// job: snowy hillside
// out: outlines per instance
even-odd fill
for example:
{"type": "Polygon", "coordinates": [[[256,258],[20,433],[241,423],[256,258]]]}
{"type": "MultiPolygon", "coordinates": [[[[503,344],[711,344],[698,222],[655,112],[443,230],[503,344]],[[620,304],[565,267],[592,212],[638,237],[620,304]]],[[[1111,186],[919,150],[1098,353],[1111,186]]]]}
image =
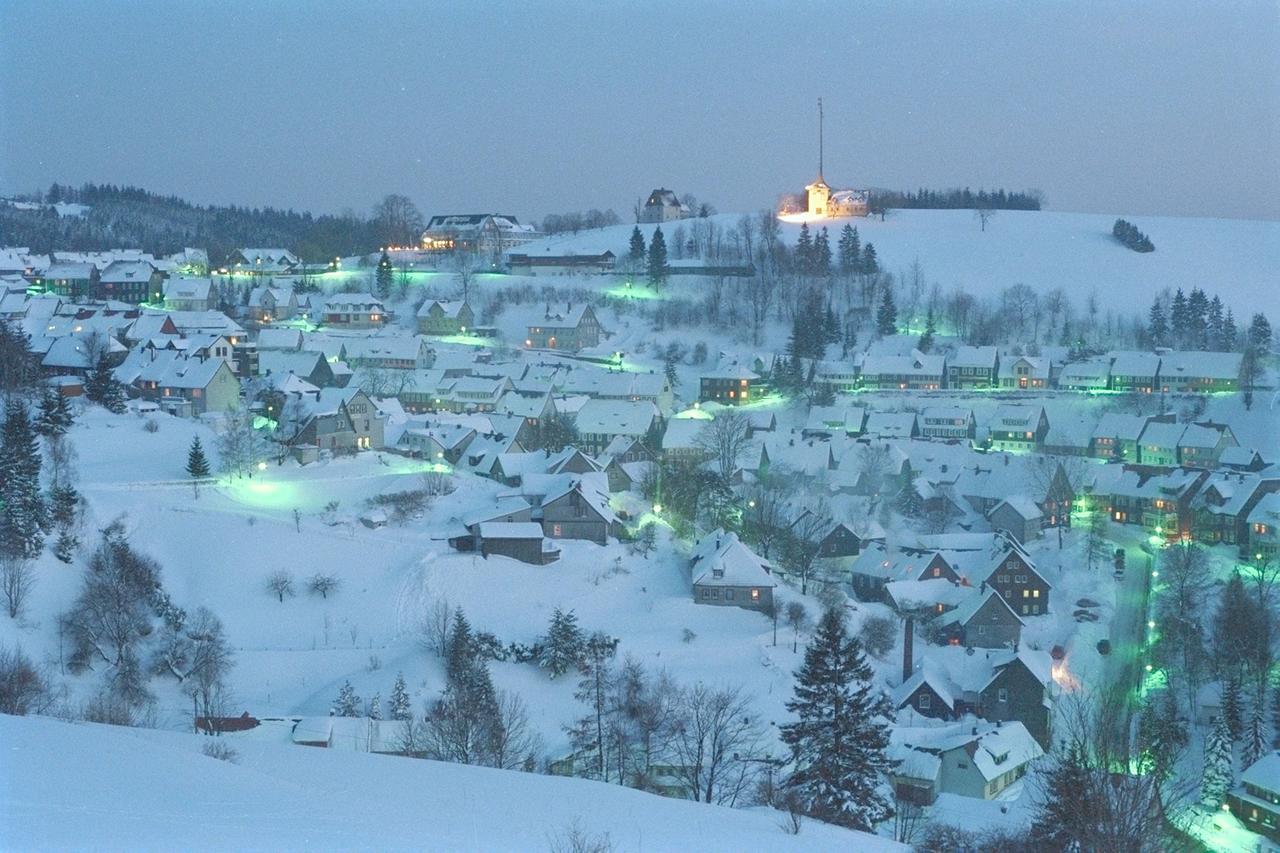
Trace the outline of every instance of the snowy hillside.
{"type": "MultiPolygon", "coordinates": [[[[983,233],[970,210],[893,210],[883,222],[876,218],[820,220],[810,228],[828,227],[833,241],[846,222],[856,225],[862,240],[874,243],[884,269],[896,274],[918,260],[927,278],[947,291],[961,288],[976,296],[993,296],[1013,284],[1024,283],[1042,292],[1060,286],[1080,304],[1094,290],[1101,297],[1122,293],[1123,301],[1110,307],[1144,310],[1156,293],[1165,288],[1204,288],[1217,294],[1241,316],[1247,310],[1274,313],[1280,305],[1280,293],[1276,289],[1276,270],[1280,268],[1280,222],[1166,217],[1130,217],[1154,242],[1157,251],[1144,255],[1126,249],[1110,236],[1115,215],[1054,212],[998,211],[983,233]]],[[[572,235],[558,235],[521,247],[530,254],[625,252],[631,224],[572,235]]],[[[741,216],[723,213],[713,218],[722,228],[733,229],[741,216]]],[[[800,229],[799,221],[784,223],[781,231],[792,242],[800,229]]],[[[688,229],[692,221],[668,223],[663,230],[668,236],[682,224],[688,229]]],[[[647,241],[654,226],[642,225],[647,241]]]]}
{"type": "Polygon", "coordinates": [[[90,838],[94,850],[261,850],[348,849],[462,851],[529,851],[553,849],[576,821],[587,836],[609,835],[615,851],[665,850],[894,851],[907,849],[893,842],[807,820],[796,837],[785,834],[775,813],[735,810],[658,797],[621,787],[577,780],[356,753],[236,742],[237,763],[223,762],[200,753],[209,738],[0,715],[0,742],[5,743],[4,772],[0,774],[0,847],[9,850],[82,848],[90,838]]]}

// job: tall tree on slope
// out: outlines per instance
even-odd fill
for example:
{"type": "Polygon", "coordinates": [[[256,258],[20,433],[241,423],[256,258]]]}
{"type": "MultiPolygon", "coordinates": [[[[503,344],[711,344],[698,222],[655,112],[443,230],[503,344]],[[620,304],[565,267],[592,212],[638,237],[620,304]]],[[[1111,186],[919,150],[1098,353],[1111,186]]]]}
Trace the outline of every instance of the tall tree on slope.
{"type": "Polygon", "coordinates": [[[884,752],[888,744],[888,705],[883,696],[872,692],[872,672],[857,637],[849,634],[842,614],[836,609],[827,610],[807,648],[804,663],[796,675],[795,696],[786,706],[799,719],[781,727],[782,741],[790,748],[795,769],[784,785],[796,793],[806,813],[825,822],[867,831],[892,815],[892,808],[881,790],[880,776],[894,765],[884,752]]]}
{"type": "Polygon", "coordinates": [[[0,429],[0,555],[20,559],[31,559],[39,555],[44,541],[43,531],[46,521],[46,508],[40,488],[40,475],[42,460],[39,443],[26,405],[12,395],[6,405],[3,425],[0,429]]]}

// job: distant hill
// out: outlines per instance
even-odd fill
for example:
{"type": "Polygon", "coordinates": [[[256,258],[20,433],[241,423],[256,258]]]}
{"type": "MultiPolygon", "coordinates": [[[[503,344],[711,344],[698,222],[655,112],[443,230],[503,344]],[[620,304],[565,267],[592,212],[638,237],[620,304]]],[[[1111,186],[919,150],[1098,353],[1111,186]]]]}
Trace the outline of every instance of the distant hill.
{"type": "Polygon", "coordinates": [[[34,198],[0,202],[0,244],[26,246],[38,254],[53,251],[96,251],[122,247],[138,248],[157,254],[169,254],[187,247],[207,248],[211,261],[224,258],[231,249],[240,246],[286,247],[308,261],[317,262],[370,251],[378,243],[371,221],[357,216],[335,216],[266,208],[196,205],[174,196],[163,196],[133,187],[87,184],[77,188],[55,186],[39,200],[47,204],[33,204],[34,198]]]}

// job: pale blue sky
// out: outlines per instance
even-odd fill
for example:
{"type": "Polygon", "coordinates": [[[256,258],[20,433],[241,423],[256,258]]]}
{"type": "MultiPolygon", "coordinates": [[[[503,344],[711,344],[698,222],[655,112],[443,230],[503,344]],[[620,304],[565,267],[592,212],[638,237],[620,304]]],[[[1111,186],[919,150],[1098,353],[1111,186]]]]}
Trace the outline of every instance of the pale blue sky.
{"type": "Polygon", "coordinates": [[[527,217],[577,208],[612,207],[626,218],[633,200],[659,184],[707,198],[724,211],[756,209],[803,185],[816,171],[815,100],[827,103],[827,179],[839,186],[1041,188],[1054,208],[1114,213],[1280,218],[1280,6],[1275,2],[869,2],[363,3],[0,0],[0,192],[31,190],[54,181],[131,183],[197,200],[327,210],[367,209],[385,192],[406,192],[428,213],[501,209],[527,217]]]}

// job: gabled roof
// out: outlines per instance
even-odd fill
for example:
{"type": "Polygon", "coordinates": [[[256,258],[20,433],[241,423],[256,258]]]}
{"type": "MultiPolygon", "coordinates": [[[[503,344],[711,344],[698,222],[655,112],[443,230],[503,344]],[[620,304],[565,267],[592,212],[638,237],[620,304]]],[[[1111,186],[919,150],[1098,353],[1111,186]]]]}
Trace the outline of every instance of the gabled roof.
{"type": "Polygon", "coordinates": [[[985,594],[980,594],[971,598],[953,610],[942,615],[939,623],[943,625],[958,624],[965,625],[975,617],[978,612],[994,598],[1016,621],[1020,625],[1026,624],[1013,609],[995,589],[988,589],[985,594]]]}
{"type": "Polygon", "coordinates": [[[431,315],[432,310],[438,307],[442,316],[452,319],[457,319],[461,310],[468,305],[462,300],[451,301],[439,300],[432,300],[424,302],[415,315],[420,318],[427,317],[431,315]]]}
{"type": "Polygon", "coordinates": [[[695,546],[691,558],[693,584],[699,586],[741,586],[774,587],[776,583],[771,576],[769,564],[739,540],[735,533],[727,533],[722,529],[716,529],[702,538],[695,546]]]}
{"type": "Polygon", "coordinates": [[[1093,438],[1117,438],[1122,440],[1137,441],[1145,428],[1149,419],[1145,416],[1111,412],[1103,414],[1093,432],[1093,438]]]}
{"type": "Polygon", "coordinates": [[[1151,377],[1156,375],[1161,365],[1161,358],[1153,353],[1122,351],[1111,353],[1114,357],[1111,366],[1111,372],[1113,376],[1151,377]]]}
{"type": "Polygon", "coordinates": [[[644,436],[658,417],[657,409],[651,402],[602,399],[591,399],[584,404],[576,416],[576,425],[579,432],[592,434],[644,436]]]}
{"type": "Polygon", "coordinates": [[[963,345],[958,347],[953,355],[947,359],[947,367],[974,367],[992,369],[996,367],[997,351],[996,346],[971,346],[963,345]]]}
{"type": "Polygon", "coordinates": [[[167,279],[164,284],[164,298],[169,299],[198,300],[207,301],[210,297],[212,286],[211,278],[185,277],[167,279]]]}
{"type": "Polygon", "coordinates": [[[115,261],[100,273],[100,281],[104,283],[127,283],[148,281],[155,272],[155,268],[151,263],[144,261],[115,261]]]}
{"type": "Polygon", "coordinates": [[[1234,380],[1239,377],[1242,359],[1241,353],[1200,351],[1193,352],[1179,351],[1171,351],[1161,355],[1161,378],[1170,378],[1234,380]]]}

